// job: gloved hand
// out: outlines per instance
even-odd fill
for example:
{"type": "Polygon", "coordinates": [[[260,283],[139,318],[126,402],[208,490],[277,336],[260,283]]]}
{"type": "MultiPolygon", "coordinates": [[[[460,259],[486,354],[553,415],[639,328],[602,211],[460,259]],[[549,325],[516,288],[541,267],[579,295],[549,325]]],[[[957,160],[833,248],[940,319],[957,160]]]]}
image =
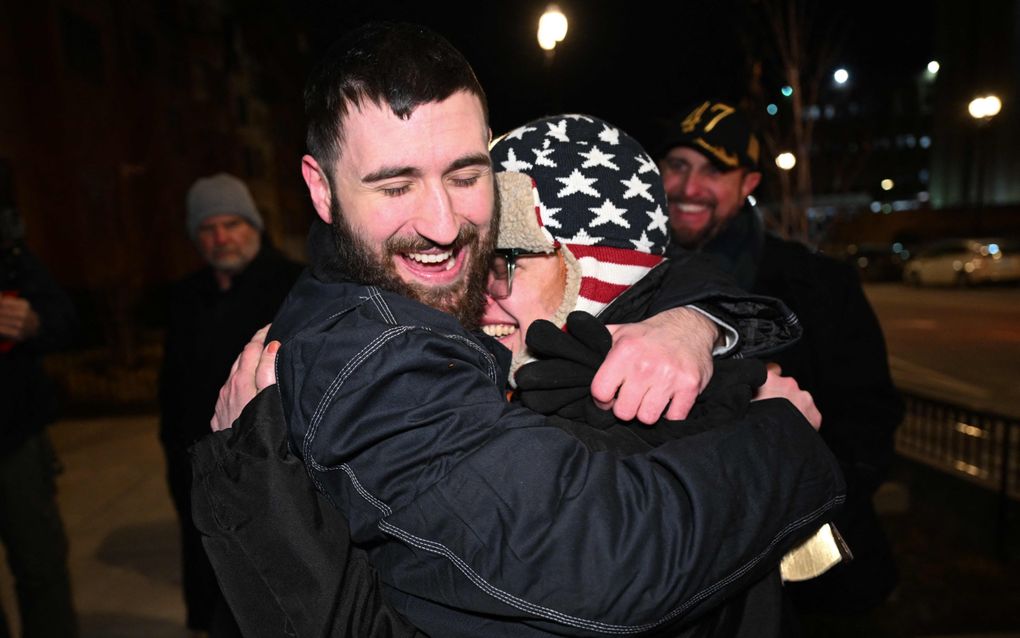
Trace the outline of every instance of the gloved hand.
{"type": "Polygon", "coordinates": [[[547,320],[534,321],[526,336],[526,343],[531,353],[539,359],[520,368],[515,378],[522,403],[528,408],[540,413],[584,422],[592,426],[604,428],[617,423],[612,413],[597,408],[591,398],[590,386],[595,374],[612,345],[612,336],[599,320],[588,313],[576,311],[568,315],[566,332],[561,330],[547,320]]]}

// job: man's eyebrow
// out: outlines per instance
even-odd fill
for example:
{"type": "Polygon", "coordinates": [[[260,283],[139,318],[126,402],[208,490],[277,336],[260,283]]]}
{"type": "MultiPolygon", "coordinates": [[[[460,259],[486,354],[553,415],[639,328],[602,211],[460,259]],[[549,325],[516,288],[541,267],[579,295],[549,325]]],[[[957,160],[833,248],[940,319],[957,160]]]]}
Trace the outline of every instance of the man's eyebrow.
{"type": "Polygon", "coordinates": [[[387,179],[399,177],[412,177],[420,175],[419,169],[409,166],[396,166],[392,167],[384,167],[362,177],[362,182],[368,183],[381,181],[387,179]]]}
{"type": "Polygon", "coordinates": [[[478,166],[491,167],[491,160],[488,154],[484,153],[476,153],[459,158],[450,164],[445,172],[447,173],[471,166],[478,166]]]}

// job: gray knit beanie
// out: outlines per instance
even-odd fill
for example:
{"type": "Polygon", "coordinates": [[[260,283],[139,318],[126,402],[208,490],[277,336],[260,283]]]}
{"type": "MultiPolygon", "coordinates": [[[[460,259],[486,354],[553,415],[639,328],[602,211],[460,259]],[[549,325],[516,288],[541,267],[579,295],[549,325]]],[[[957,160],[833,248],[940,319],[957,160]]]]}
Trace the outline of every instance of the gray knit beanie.
{"type": "Polygon", "coordinates": [[[195,240],[199,225],[207,218],[216,215],[237,215],[243,218],[261,233],[264,225],[251,194],[245,183],[235,176],[225,173],[219,173],[215,175],[198,179],[188,190],[186,201],[187,212],[186,225],[189,236],[195,240]]]}

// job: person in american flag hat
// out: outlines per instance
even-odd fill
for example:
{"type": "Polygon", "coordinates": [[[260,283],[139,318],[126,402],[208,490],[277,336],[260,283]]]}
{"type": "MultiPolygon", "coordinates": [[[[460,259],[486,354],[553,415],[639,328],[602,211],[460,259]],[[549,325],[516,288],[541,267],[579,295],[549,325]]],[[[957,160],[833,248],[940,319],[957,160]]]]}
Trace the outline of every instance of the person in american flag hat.
{"type": "Polygon", "coordinates": [[[603,120],[588,115],[570,114],[540,118],[516,129],[496,140],[490,150],[497,176],[501,215],[500,228],[482,329],[513,351],[518,365],[528,359],[523,339],[532,320],[546,319],[561,327],[571,311],[581,310],[597,316],[612,301],[662,263],[669,239],[666,197],[657,165],[633,137],[603,120]]]}

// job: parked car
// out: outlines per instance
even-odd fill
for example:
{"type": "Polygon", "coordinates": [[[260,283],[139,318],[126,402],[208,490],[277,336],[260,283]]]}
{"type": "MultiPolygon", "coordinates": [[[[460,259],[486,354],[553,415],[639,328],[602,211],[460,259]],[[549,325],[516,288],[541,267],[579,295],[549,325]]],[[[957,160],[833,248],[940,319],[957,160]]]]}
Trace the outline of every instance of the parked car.
{"type": "Polygon", "coordinates": [[[901,245],[895,244],[861,243],[863,244],[851,244],[846,247],[843,258],[846,262],[855,266],[862,281],[878,282],[883,281],[898,281],[902,279],[905,256],[910,254],[904,252],[901,245]]]}
{"type": "Polygon", "coordinates": [[[914,285],[950,285],[967,286],[982,283],[1020,281],[1020,241],[1002,238],[969,238],[944,240],[934,243],[923,249],[904,265],[904,281],[914,285]]]}

